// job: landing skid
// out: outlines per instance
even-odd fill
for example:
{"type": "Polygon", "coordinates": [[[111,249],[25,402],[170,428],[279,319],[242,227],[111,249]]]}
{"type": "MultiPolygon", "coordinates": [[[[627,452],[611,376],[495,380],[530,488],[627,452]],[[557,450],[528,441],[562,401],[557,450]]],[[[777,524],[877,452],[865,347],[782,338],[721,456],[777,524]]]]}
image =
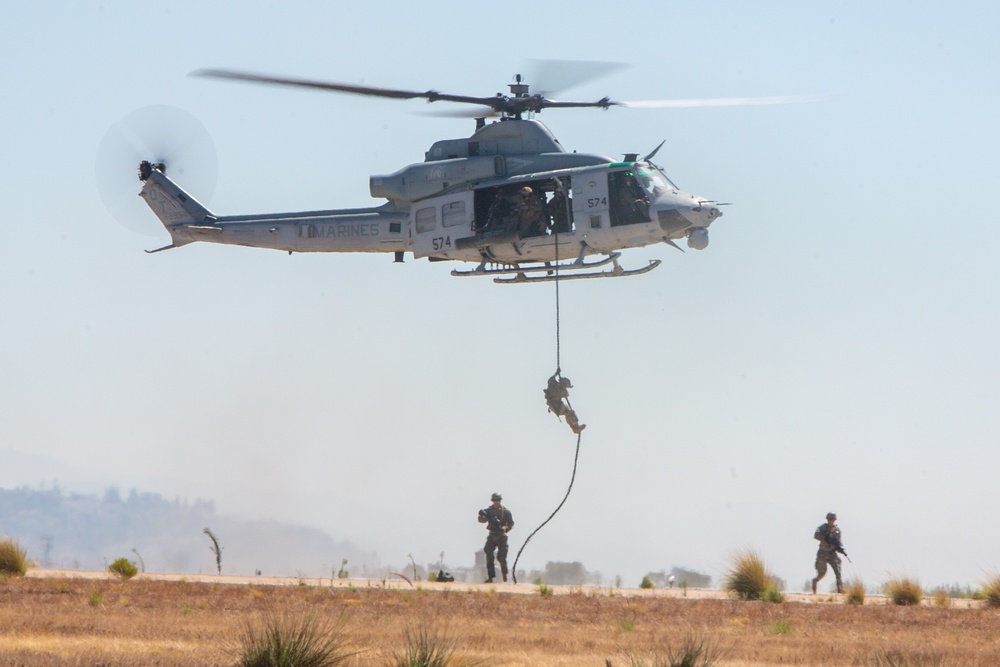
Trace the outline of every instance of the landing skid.
{"type": "Polygon", "coordinates": [[[586,273],[573,273],[571,270],[581,268],[572,266],[560,267],[560,271],[570,269],[569,273],[556,275],[553,273],[548,275],[534,277],[526,275],[522,272],[517,272],[513,278],[494,278],[494,282],[508,284],[534,282],[544,282],[599,278],[615,278],[643,274],[653,270],[661,264],[661,260],[657,259],[649,260],[649,265],[638,269],[626,270],[621,268],[617,261],[617,257],[612,257],[613,266],[612,270],[586,273]]]}
{"type": "Polygon", "coordinates": [[[494,277],[494,283],[511,283],[548,282],[557,280],[572,280],[598,278],[613,278],[637,275],[649,272],[662,264],[660,259],[649,260],[649,265],[638,269],[626,270],[621,268],[618,262],[621,253],[614,252],[599,261],[585,262],[579,259],[571,263],[555,264],[544,263],[521,266],[505,266],[501,268],[485,269],[485,262],[475,269],[470,271],[452,270],[452,276],[504,276],[508,275],[512,277],[494,277]],[[588,271],[611,263],[612,269],[604,271],[588,271]],[[544,276],[531,276],[527,274],[545,272],[544,276]]]}
{"type": "Polygon", "coordinates": [[[557,265],[548,263],[536,264],[522,266],[514,265],[491,269],[485,268],[485,261],[475,269],[468,271],[451,270],[451,275],[464,277],[477,276],[515,274],[544,271],[553,273],[557,268],[562,271],[584,270],[601,266],[614,262],[620,257],[620,253],[614,252],[599,261],[585,262],[579,259],[571,263],[566,263],[557,265]]]}

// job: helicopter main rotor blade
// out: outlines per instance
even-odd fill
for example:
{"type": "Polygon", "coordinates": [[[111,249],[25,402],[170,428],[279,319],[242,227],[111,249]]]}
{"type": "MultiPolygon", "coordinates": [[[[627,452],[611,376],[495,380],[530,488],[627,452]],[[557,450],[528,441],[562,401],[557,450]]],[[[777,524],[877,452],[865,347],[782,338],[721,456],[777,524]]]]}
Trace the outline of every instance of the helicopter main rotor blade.
{"type": "Polygon", "coordinates": [[[632,66],[624,63],[597,61],[588,61],[537,59],[527,60],[527,66],[530,71],[529,80],[533,82],[532,87],[537,93],[543,96],[552,95],[579,85],[608,75],[614,72],[632,66]]]}
{"type": "Polygon", "coordinates": [[[200,69],[191,73],[190,76],[227,79],[269,84],[309,88],[353,94],[398,99],[409,99],[426,98],[428,102],[443,101],[494,106],[496,97],[476,97],[444,94],[433,90],[421,92],[365,86],[287,77],[282,77],[221,69],[200,69]]]}
{"type": "Polygon", "coordinates": [[[817,95],[815,96],[791,96],[757,97],[714,98],[692,99],[656,100],[619,102],[611,102],[608,104],[632,108],[693,108],[737,106],[771,105],[805,103],[821,101],[831,98],[829,96],[817,95]]]}
{"type": "Polygon", "coordinates": [[[510,97],[499,94],[487,97],[479,97],[448,94],[431,90],[423,92],[339,83],[253,73],[222,69],[202,69],[192,72],[190,76],[227,79],[258,83],[299,87],[361,95],[398,99],[425,99],[429,102],[443,101],[484,106],[491,108],[494,112],[515,114],[530,111],[537,112],[544,108],[574,108],[593,107],[606,108],[615,103],[606,98],[593,102],[582,102],[549,100],[539,95],[510,97]]]}

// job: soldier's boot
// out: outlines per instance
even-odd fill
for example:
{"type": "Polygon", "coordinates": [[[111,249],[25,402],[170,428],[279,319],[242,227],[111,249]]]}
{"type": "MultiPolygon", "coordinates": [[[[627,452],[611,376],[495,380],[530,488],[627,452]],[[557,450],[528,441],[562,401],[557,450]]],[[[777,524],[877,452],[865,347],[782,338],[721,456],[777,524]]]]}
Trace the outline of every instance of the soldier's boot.
{"type": "Polygon", "coordinates": [[[494,577],[490,576],[483,583],[490,584],[494,582],[494,577]]]}
{"type": "Polygon", "coordinates": [[[506,571],[502,572],[502,580],[503,582],[507,582],[508,580],[508,575],[506,571]]]}
{"type": "Polygon", "coordinates": [[[839,580],[837,583],[837,590],[838,594],[843,594],[843,588],[842,584],[839,580]]]}
{"type": "Polygon", "coordinates": [[[817,582],[814,578],[811,582],[812,586],[812,594],[816,595],[817,589],[817,582]]]}

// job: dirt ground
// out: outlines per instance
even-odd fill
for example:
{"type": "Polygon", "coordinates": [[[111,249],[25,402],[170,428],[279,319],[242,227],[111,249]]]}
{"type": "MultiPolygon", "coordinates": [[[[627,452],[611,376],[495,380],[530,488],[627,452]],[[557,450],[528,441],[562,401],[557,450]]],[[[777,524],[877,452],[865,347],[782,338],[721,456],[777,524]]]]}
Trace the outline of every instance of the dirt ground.
{"type": "Polygon", "coordinates": [[[0,580],[0,665],[236,665],[234,646],[241,633],[270,617],[307,617],[340,621],[344,640],[358,652],[348,664],[357,667],[394,665],[420,627],[455,648],[454,666],[473,663],[497,667],[594,665],[630,666],[633,659],[654,665],[692,639],[707,643],[719,667],[768,667],[788,664],[845,667],[887,665],[974,667],[1000,666],[1000,612],[964,599],[944,607],[926,603],[919,607],[898,607],[879,597],[868,598],[863,606],[847,605],[836,596],[788,595],[783,604],[731,600],[717,590],[640,589],[552,586],[545,591],[533,584],[477,584],[364,580],[344,580],[163,574],[141,574],[129,581],[119,581],[107,573],[33,569],[27,576],[0,580]]]}

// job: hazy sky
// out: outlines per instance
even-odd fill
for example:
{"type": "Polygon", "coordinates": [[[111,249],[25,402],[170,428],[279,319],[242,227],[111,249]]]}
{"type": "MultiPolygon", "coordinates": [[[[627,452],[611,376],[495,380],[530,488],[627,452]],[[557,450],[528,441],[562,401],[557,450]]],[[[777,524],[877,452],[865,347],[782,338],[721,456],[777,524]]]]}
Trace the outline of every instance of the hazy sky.
{"type": "MultiPolygon", "coordinates": [[[[136,234],[111,218],[98,195],[95,162],[104,133],[136,109],[155,104],[175,105],[199,118],[214,141],[220,167],[213,197],[177,173],[178,182],[220,214],[370,206],[367,178],[419,162],[434,140],[469,136],[472,120],[424,116],[425,104],[189,78],[192,69],[218,67],[466,95],[492,95],[536,59],[603,60],[634,66],[565,92],[564,98],[633,100],[736,96],[833,95],[815,104],[699,109],[548,110],[539,116],[568,149],[613,156],[646,152],[667,139],[657,158],[679,187],[732,205],[713,226],[711,247],[682,254],[662,244],[625,253],[626,267],[664,259],[657,271],[635,278],[562,285],[562,370],[575,383],[571,402],[585,423],[577,482],[564,509],[526,547],[520,566],[573,560],[634,585],[644,573],[679,565],[719,575],[733,549],[754,548],[795,589],[813,574],[814,528],[834,509],[853,563],[844,572],[875,585],[891,574],[913,576],[926,585],[979,581],[999,565],[1000,433],[997,169],[1000,53],[994,41],[1000,6],[978,2],[608,3],[573,3],[232,3],[17,3],[6,9],[0,32],[4,244],[0,248],[0,447],[48,457],[148,491],[214,500],[219,513],[306,523],[379,552],[384,562],[470,562],[485,539],[475,513],[499,490],[516,519],[511,554],[563,498],[576,439],[546,408],[541,390],[555,367],[554,288],[452,278],[449,264],[393,263],[391,255],[305,255],[202,244],[147,256],[169,240],[152,213],[140,207],[136,234]]],[[[52,483],[29,471],[6,470],[6,478],[25,484],[52,483]]],[[[121,167],[139,192],[132,160],[121,167]]]]}

